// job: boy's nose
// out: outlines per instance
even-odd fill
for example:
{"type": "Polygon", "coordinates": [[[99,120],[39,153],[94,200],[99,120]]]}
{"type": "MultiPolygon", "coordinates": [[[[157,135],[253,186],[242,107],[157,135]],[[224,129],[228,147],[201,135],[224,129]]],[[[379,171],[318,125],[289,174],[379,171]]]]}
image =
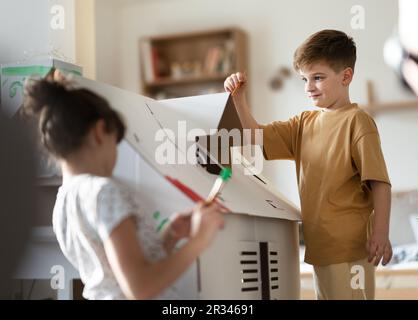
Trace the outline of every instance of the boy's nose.
{"type": "Polygon", "coordinates": [[[307,82],[305,85],[305,91],[308,93],[315,91],[315,87],[311,82],[307,82]]]}

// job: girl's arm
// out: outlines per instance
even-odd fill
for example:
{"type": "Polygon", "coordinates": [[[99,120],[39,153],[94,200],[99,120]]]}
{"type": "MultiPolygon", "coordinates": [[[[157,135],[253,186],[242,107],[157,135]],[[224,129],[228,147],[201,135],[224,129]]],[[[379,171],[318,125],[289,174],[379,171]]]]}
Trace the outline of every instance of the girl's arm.
{"type": "Polygon", "coordinates": [[[213,239],[217,231],[223,225],[223,219],[219,210],[215,205],[211,207],[194,213],[197,223],[197,228],[188,242],[178,250],[161,261],[155,262],[149,262],[145,257],[141,246],[137,239],[137,230],[133,217],[127,218],[114,229],[109,237],[104,244],[108,260],[119,284],[126,297],[130,299],[151,299],[159,294],[173,283],[194,262],[201,252],[209,246],[213,239]]]}

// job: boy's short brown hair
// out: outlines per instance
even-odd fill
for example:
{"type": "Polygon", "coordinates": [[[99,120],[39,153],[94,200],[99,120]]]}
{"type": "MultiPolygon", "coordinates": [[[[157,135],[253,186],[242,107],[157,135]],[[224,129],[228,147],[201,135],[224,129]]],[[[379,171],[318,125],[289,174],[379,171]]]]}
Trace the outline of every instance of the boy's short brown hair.
{"type": "Polygon", "coordinates": [[[325,61],[334,71],[338,72],[345,68],[349,67],[354,70],[356,59],[356,45],[352,38],[343,32],[336,30],[322,30],[312,35],[303,43],[298,47],[294,54],[294,68],[298,71],[302,68],[312,65],[314,63],[321,61],[325,61]]]}

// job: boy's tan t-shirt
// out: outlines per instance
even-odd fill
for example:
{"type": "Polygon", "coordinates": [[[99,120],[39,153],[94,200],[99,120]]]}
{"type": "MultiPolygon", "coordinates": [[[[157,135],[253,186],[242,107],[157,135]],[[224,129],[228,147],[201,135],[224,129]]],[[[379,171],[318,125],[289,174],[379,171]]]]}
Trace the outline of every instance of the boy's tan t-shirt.
{"type": "Polygon", "coordinates": [[[373,180],[390,183],[380,143],[378,131],[374,120],[355,104],[350,104],[333,111],[307,111],[284,122],[277,121],[261,126],[263,130],[264,155],[267,160],[280,159],[295,160],[300,197],[304,239],[306,247],[305,262],[316,265],[326,265],[353,261],[366,257],[367,225],[373,209],[373,201],[370,187],[367,180],[373,180]]]}

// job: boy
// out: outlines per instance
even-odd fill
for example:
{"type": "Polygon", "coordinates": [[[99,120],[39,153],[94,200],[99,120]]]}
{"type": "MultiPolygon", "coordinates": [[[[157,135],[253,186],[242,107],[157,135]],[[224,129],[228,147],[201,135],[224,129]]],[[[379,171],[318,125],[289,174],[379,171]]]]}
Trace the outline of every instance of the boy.
{"type": "MultiPolygon", "coordinates": [[[[294,53],[294,66],[305,83],[305,90],[314,105],[322,109],[317,111],[307,111],[284,122],[276,121],[266,125],[259,125],[251,116],[245,95],[247,76],[242,73],[233,74],[225,80],[225,91],[233,92],[233,97],[239,116],[244,128],[255,129],[263,129],[263,143],[264,155],[267,160],[280,159],[290,159],[295,161],[301,204],[303,233],[306,246],[305,262],[314,265],[315,290],[318,299],[374,299],[374,269],[381,261],[384,266],[392,257],[391,245],[388,237],[391,194],[391,187],[380,145],[378,130],[372,118],[350,101],[349,94],[349,86],[352,80],[356,58],[356,47],[354,41],[344,33],[336,30],[324,30],[310,36],[294,53]],[[368,234],[369,220],[373,220],[373,231],[368,234]]],[[[254,144],[255,130],[252,130],[254,144]]]]}

